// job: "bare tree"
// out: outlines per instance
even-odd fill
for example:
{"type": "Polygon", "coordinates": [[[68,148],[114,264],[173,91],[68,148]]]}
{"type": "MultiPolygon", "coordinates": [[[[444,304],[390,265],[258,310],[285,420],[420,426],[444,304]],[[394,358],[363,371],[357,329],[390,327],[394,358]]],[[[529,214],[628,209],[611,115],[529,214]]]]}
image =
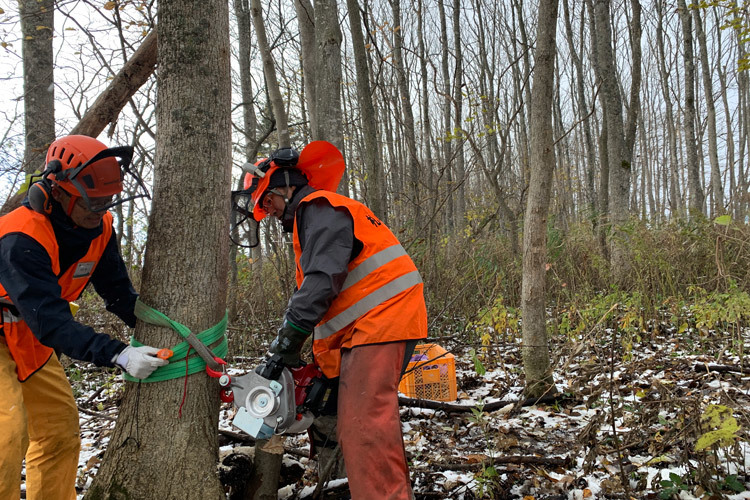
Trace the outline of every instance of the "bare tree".
{"type": "Polygon", "coordinates": [[[684,85],[684,130],[685,138],[684,142],[687,160],[688,187],[690,195],[689,202],[690,214],[694,216],[704,213],[704,194],[701,180],[700,167],[698,159],[698,150],[696,128],[695,83],[692,18],[684,0],[677,0],[679,15],[681,23],[683,39],[684,85]]]}
{"type": "Polygon", "coordinates": [[[601,79],[601,89],[600,96],[606,128],[607,163],[609,168],[609,219],[613,229],[610,244],[611,259],[610,267],[617,281],[627,272],[626,247],[625,234],[618,229],[629,217],[629,193],[631,164],[625,160],[625,140],[623,126],[623,106],[614,63],[610,16],[610,0],[594,0],[594,14],[596,22],[596,58],[595,63],[599,69],[598,73],[601,79]]]}
{"type": "Polygon", "coordinates": [[[24,169],[27,173],[43,170],[45,157],[48,147],[55,138],[55,117],[53,63],[54,0],[18,0],[23,39],[22,44],[24,76],[24,115],[25,137],[24,169]]]}
{"type": "MultiPolygon", "coordinates": [[[[197,332],[218,324],[226,311],[229,200],[227,194],[231,179],[230,71],[227,2],[166,0],[159,3],[158,92],[157,120],[159,124],[153,201],[141,290],[141,300],[197,332]]],[[[86,498],[184,498],[221,499],[224,493],[217,474],[219,389],[216,381],[199,372],[190,376],[153,383],[128,383],[125,389],[119,417],[100,470],[86,498]]],[[[150,345],[171,346],[185,339],[171,330],[139,322],[135,337],[150,345]]]]}
{"type": "Polygon", "coordinates": [[[554,141],[552,129],[552,109],[554,94],[554,74],[556,47],[557,0],[541,0],[539,7],[535,64],[531,101],[531,162],[529,191],[524,224],[522,303],[523,325],[523,363],[526,380],[525,392],[530,397],[538,397],[554,389],[550,368],[546,328],[546,284],[545,280],[547,220],[550,201],[551,186],[555,165],[554,141]]]}
{"type": "Polygon", "coordinates": [[[368,180],[364,187],[366,189],[365,196],[368,205],[375,214],[387,221],[385,210],[386,204],[383,191],[383,175],[381,166],[377,124],[375,120],[369,118],[376,116],[373,101],[369,73],[367,52],[362,31],[362,22],[358,0],[347,0],[347,7],[354,54],[358,103],[360,107],[361,125],[363,129],[364,146],[363,157],[364,167],[368,180]]]}
{"type": "Polygon", "coordinates": [[[716,112],[711,71],[708,56],[708,48],[701,15],[705,9],[691,8],[700,54],[702,80],[705,97],[708,143],[708,156],[711,170],[710,179],[710,191],[712,200],[711,213],[714,217],[725,213],[723,198],[723,192],[718,154],[716,112]]]}

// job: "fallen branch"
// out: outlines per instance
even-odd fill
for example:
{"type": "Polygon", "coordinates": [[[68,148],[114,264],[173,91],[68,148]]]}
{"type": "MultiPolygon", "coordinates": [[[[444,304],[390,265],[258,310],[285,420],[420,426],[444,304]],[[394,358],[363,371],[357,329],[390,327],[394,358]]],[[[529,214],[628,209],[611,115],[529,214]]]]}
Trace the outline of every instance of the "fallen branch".
{"type": "MultiPolygon", "coordinates": [[[[562,394],[554,394],[536,398],[528,398],[524,400],[510,401],[495,401],[481,405],[482,412],[491,412],[499,410],[510,405],[514,406],[521,402],[520,406],[528,406],[550,404],[558,404],[564,402],[573,402],[577,404],[580,401],[562,394]]],[[[428,409],[440,410],[452,413],[467,413],[479,408],[480,404],[466,405],[429,400],[410,398],[399,396],[399,405],[403,407],[421,408],[428,409]]]]}
{"type": "Polygon", "coordinates": [[[502,464],[533,465],[539,465],[559,467],[568,467],[570,464],[570,458],[552,457],[526,456],[502,456],[474,463],[434,463],[427,466],[413,468],[416,470],[458,470],[469,471],[480,470],[485,467],[502,464]]]}
{"type": "Polygon", "coordinates": [[[725,373],[746,373],[750,372],[750,367],[744,366],[735,366],[714,364],[700,363],[695,363],[693,366],[693,370],[697,372],[704,372],[708,373],[712,372],[725,373]]]}
{"type": "Polygon", "coordinates": [[[102,413],[93,411],[82,407],[78,407],[78,411],[82,413],[106,420],[114,421],[118,420],[116,418],[109,415],[102,413]]]}

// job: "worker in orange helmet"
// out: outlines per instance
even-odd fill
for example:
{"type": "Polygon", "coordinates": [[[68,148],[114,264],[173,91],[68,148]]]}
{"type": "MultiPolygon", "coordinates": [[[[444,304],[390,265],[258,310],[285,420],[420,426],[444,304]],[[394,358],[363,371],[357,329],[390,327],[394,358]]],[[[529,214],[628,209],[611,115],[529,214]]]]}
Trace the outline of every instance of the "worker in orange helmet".
{"type": "Polygon", "coordinates": [[[413,262],[395,236],[377,216],[363,204],[335,192],[345,168],[343,157],[336,147],[324,141],[316,141],[307,145],[299,155],[291,148],[280,149],[256,165],[249,165],[244,190],[232,193],[234,210],[259,221],[268,215],[279,219],[284,230],[293,233],[297,288],[289,301],[282,324],[270,348],[271,352],[281,355],[288,366],[300,365],[300,350],[311,333],[314,360],[328,379],[338,379],[337,437],[343,453],[352,499],[413,499],[401,429],[397,392],[398,383],[417,342],[427,336],[427,322],[422,279],[413,262]]]}
{"type": "Polygon", "coordinates": [[[153,356],[158,350],[150,346],[132,347],[80,323],[73,318],[69,302],[77,299],[89,282],[104,300],[107,308],[131,327],[135,326],[134,306],[137,298],[118,248],[112,216],[107,209],[128,199],[114,198],[122,192],[124,172],[133,175],[142,189],[138,196],[149,196],[141,180],[129,167],[133,152],[131,147],[109,148],[92,137],[69,135],[54,141],[48,149],[45,169],[29,187],[22,206],[0,218],[0,308],[2,312],[0,349],[0,499],[20,499],[22,462],[26,463],[26,499],[76,499],[75,483],[80,445],[77,405],[55,349],[77,360],[89,361],[99,366],[118,366],[134,377],[141,379],[168,362],[153,356]]]}

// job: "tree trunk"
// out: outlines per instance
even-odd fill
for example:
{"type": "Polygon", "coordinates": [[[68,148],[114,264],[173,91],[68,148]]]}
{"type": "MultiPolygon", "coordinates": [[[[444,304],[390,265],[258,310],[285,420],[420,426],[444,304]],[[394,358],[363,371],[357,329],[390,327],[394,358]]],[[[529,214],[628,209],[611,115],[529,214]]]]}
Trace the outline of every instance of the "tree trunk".
{"type": "MultiPolygon", "coordinates": [[[[734,132],[734,126],[732,118],[732,109],[730,106],[727,88],[726,74],[721,64],[716,67],[719,79],[719,85],[722,99],[725,121],[726,147],[725,145],[726,155],[725,165],[728,172],[729,180],[729,202],[731,202],[733,196],[735,184],[734,178],[735,153],[734,132]]],[[[716,36],[717,53],[722,54],[722,35],[716,36]]],[[[719,24],[718,17],[718,13],[714,10],[714,19],[716,24],[719,24]]]]}
{"type": "MultiPolygon", "coordinates": [[[[251,34],[252,22],[248,0],[234,0],[234,8],[238,31],[238,63],[240,76],[241,104],[243,120],[242,134],[244,138],[244,159],[248,162],[254,162],[258,152],[257,133],[258,123],[253,100],[253,92],[251,66],[251,34]]],[[[229,263],[230,267],[230,284],[228,300],[229,317],[233,319],[238,315],[237,290],[237,261],[239,249],[237,245],[230,245],[229,263]]],[[[260,281],[260,271],[262,254],[259,245],[250,250],[253,262],[252,267],[260,281]]],[[[237,241],[245,236],[239,234],[239,229],[235,227],[237,220],[232,220],[232,226],[236,228],[233,238],[237,241]]],[[[244,171],[238,180],[236,189],[242,189],[244,185],[244,171]]],[[[252,231],[257,223],[253,219],[248,222],[252,231]]],[[[232,217],[237,217],[236,213],[232,211],[232,217]]]]}
{"type": "MultiPolygon", "coordinates": [[[[159,124],[153,199],[140,299],[197,332],[217,324],[225,314],[227,275],[229,198],[226,193],[231,181],[230,56],[227,2],[208,0],[163,0],[158,7],[160,33],[157,120],[159,124]]],[[[216,381],[200,372],[189,377],[151,383],[127,383],[118,420],[101,467],[87,495],[86,499],[178,498],[223,499],[225,495],[217,475],[219,387],[216,381]]],[[[185,340],[173,331],[138,322],[135,337],[146,344],[163,347],[174,345],[185,340]]]]}
{"type": "Polygon", "coordinates": [[[308,0],[294,0],[294,6],[297,14],[297,18],[300,40],[301,58],[301,62],[303,73],[303,86],[313,140],[318,129],[318,114],[315,107],[317,101],[316,90],[316,85],[318,73],[318,62],[316,57],[317,51],[316,45],[315,12],[312,3],[308,0]]]}
{"type": "Polygon", "coordinates": [[[364,146],[363,157],[365,174],[369,182],[365,183],[365,199],[370,209],[379,217],[385,220],[385,213],[386,201],[384,197],[382,164],[380,160],[380,151],[378,143],[377,121],[369,118],[376,116],[372,96],[368,66],[368,59],[362,29],[362,21],[357,0],[347,0],[347,6],[355,64],[357,93],[363,132],[364,146]]]}
{"type": "Polygon", "coordinates": [[[531,155],[529,191],[524,224],[523,276],[522,291],[523,343],[523,363],[526,380],[525,394],[529,397],[538,397],[555,390],[550,371],[549,353],[546,328],[546,236],[551,187],[555,164],[554,140],[552,130],[552,107],[554,95],[556,40],[557,0],[540,0],[531,107],[530,131],[531,135],[531,155]]]}
{"type": "Polygon", "coordinates": [[[317,130],[313,128],[313,140],[325,140],[335,145],[344,154],[342,105],[341,107],[341,50],[342,34],[340,30],[336,0],[317,0],[315,6],[315,30],[317,71],[316,76],[315,112],[317,116],[317,130]]]}
{"type": "Polygon", "coordinates": [[[442,106],[443,112],[443,128],[442,133],[443,139],[443,157],[442,159],[443,169],[446,175],[446,186],[447,188],[445,196],[447,198],[445,216],[446,221],[445,228],[446,232],[452,232],[454,225],[454,201],[453,193],[454,189],[452,171],[453,152],[450,138],[452,125],[452,114],[449,65],[449,48],[447,40],[447,24],[444,4],[444,0],[437,0],[440,23],[440,34],[441,68],[443,100],[442,106]]]}
{"type": "Polygon", "coordinates": [[[723,189],[718,155],[716,113],[714,101],[711,69],[709,64],[707,44],[701,14],[705,9],[691,8],[695,25],[696,36],[699,44],[703,86],[705,97],[708,143],[708,154],[711,170],[710,190],[712,198],[711,216],[715,217],[725,213],[723,189]]]}
{"type": "Polygon", "coordinates": [[[681,23],[683,38],[684,86],[685,95],[684,106],[684,121],[685,147],[687,159],[688,187],[690,195],[689,204],[691,217],[704,214],[704,194],[702,186],[698,153],[696,127],[695,86],[692,23],[691,15],[684,0],[677,0],[678,11],[681,23]]]}
{"type": "Polygon", "coordinates": [[[664,48],[665,42],[664,38],[663,19],[665,15],[665,8],[663,0],[657,0],[656,6],[657,10],[656,17],[657,22],[656,37],[657,52],[659,67],[660,82],[665,110],[665,119],[667,130],[667,137],[669,152],[669,202],[671,216],[679,216],[683,211],[680,192],[677,152],[677,135],[669,82],[669,72],[666,63],[666,58],[664,48]]]}
{"type": "MultiPolygon", "coordinates": [[[[595,149],[592,137],[591,122],[589,115],[589,105],[586,99],[585,90],[585,75],[581,58],[576,49],[573,39],[573,35],[568,4],[568,0],[562,0],[566,31],[566,36],[571,56],[576,72],[576,91],[578,115],[584,116],[583,123],[584,146],[585,150],[586,196],[588,203],[589,215],[594,222],[595,226],[598,224],[595,182],[595,172],[596,164],[595,149]]],[[[585,23],[581,19],[582,28],[585,23]]]]}
{"type": "Polygon", "coordinates": [[[288,119],[280,89],[273,59],[267,37],[260,0],[251,0],[251,9],[253,24],[256,32],[256,36],[263,63],[264,74],[273,112],[276,122],[276,126],[278,134],[278,146],[279,148],[292,146],[288,126],[288,119]]]}
{"type": "Polygon", "coordinates": [[[413,212],[407,215],[416,223],[421,222],[420,189],[420,169],[416,146],[416,138],[414,120],[408,81],[403,54],[403,32],[401,20],[401,2],[397,0],[390,0],[393,22],[393,60],[401,106],[403,125],[403,135],[405,136],[408,156],[408,165],[409,189],[407,198],[412,202],[413,212]]]}
{"type": "Polygon", "coordinates": [[[24,83],[24,123],[25,131],[24,172],[44,171],[47,148],[55,139],[55,117],[53,63],[54,0],[19,0],[19,11],[23,38],[22,43],[24,83]]]}
{"type": "Polygon", "coordinates": [[[610,240],[610,268],[615,281],[619,282],[628,274],[626,261],[627,243],[626,234],[619,229],[627,221],[629,214],[630,163],[626,161],[624,140],[622,100],[616,74],[610,22],[610,0],[595,0],[594,13],[596,24],[596,46],[597,55],[595,63],[599,69],[598,73],[601,79],[601,88],[600,95],[607,132],[607,161],[609,169],[609,221],[612,228],[610,240]]]}
{"type": "Polygon", "coordinates": [[[461,235],[464,228],[466,217],[466,201],[465,197],[466,185],[466,171],[464,153],[464,138],[461,132],[463,119],[463,100],[464,84],[461,33],[460,0],[453,0],[453,36],[455,57],[454,92],[453,98],[455,108],[454,125],[456,146],[454,158],[456,187],[455,212],[454,216],[456,228],[461,235]]]}

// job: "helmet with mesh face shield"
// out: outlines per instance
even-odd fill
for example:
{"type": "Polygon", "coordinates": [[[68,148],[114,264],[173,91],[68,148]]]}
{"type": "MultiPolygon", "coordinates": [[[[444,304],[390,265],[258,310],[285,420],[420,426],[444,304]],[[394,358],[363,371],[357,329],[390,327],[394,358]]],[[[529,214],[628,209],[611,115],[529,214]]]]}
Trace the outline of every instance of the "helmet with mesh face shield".
{"type": "Polygon", "coordinates": [[[302,152],[297,155],[295,150],[291,148],[283,148],[276,151],[267,159],[261,160],[252,165],[246,164],[243,168],[247,173],[244,180],[244,189],[241,193],[250,198],[246,206],[245,215],[251,215],[258,222],[268,215],[262,204],[263,197],[268,190],[278,186],[308,184],[315,189],[335,191],[344,173],[345,165],[343,157],[339,150],[332,144],[326,141],[313,141],[304,147],[302,152]],[[302,177],[307,182],[302,182],[302,177]]]}
{"type": "Polygon", "coordinates": [[[108,148],[103,143],[92,137],[80,135],[69,135],[56,139],[47,150],[45,171],[40,175],[47,181],[52,181],[71,196],[83,198],[91,211],[104,211],[113,206],[138,197],[150,197],[148,192],[140,177],[130,169],[134,149],[128,146],[108,148]],[[123,181],[125,172],[132,175],[143,192],[128,198],[112,201],[111,198],[123,191],[123,181]],[[93,205],[91,200],[96,198],[103,199],[106,203],[93,205]]]}

